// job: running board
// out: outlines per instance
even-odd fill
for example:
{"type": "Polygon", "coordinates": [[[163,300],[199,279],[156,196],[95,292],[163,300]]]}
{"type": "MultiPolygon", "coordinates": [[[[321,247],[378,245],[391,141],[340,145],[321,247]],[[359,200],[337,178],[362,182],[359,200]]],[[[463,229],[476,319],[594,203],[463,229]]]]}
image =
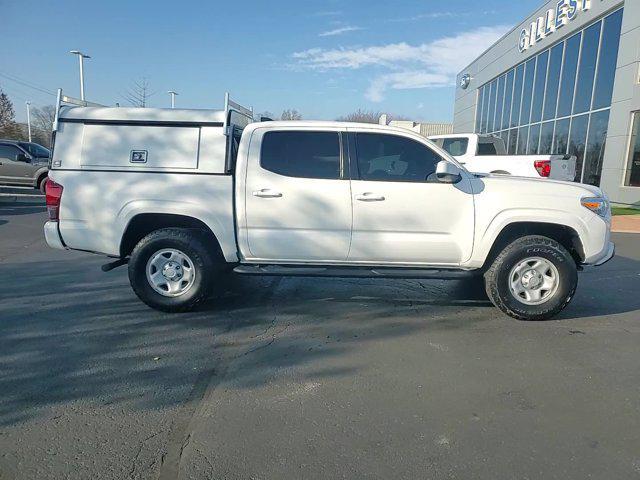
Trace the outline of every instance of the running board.
{"type": "Polygon", "coordinates": [[[359,267],[338,266],[274,265],[244,264],[233,268],[235,273],[246,275],[279,276],[331,277],[346,278],[388,278],[411,279],[463,279],[477,276],[477,271],[456,269],[426,269],[399,267],[359,267]]]}

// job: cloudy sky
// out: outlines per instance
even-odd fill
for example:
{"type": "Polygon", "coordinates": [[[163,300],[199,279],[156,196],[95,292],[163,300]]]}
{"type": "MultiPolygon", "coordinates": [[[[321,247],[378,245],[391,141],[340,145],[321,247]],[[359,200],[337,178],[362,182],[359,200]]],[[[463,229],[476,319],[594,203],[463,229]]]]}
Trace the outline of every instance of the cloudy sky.
{"type": "Polygon", "coordinates": [[[138,78],[147,77],[152,93],[151,106],[169,106],[168,89],[178,91],[177,105],[190,108],[213,108],[221,106],[223,94],[228,91],[242,103],[253,105],[256,110],[278,114],[285,108],[297,108],[305,118],[332,119],[359,108],[390,112],[419,120],[451,121],[455,75],[491,44],[540,5],[540,1],[524,0],[509,3],[503,0],[393,1],[362,1],[358,0],[203,2],[135,1],[84,2],[78,1],[38,2],[26,0],[0,0],[3,16],[0,49],[0,87],[13,99],[19,119],[23,118],[24,102],[29,100],[36,105],[52,104],[57,87],[78,96],[78,75],[76,59],[66,52],[81,48],[93,57],[86,62],[86,98],[105,104],[125,103],[126,92],[138,78]]]}

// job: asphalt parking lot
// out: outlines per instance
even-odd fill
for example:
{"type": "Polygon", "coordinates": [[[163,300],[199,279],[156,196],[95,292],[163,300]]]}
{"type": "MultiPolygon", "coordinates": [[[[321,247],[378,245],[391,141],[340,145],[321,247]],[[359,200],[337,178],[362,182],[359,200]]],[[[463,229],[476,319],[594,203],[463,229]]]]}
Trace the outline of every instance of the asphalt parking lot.
{"type": "Polygon", "coordinates": [[[47,249],[40,230],[46,215],[41,202],[5,203],[0,211],[0,479],[20,479],[302,479],[351,478],[464,479],[640,479],[640,235],[616,234],[617,257],[605,266],[581,274],[577,297],[557,320],[535,323],[516,322],[492,307],[479,287],[467,282],[311,279],[234,278],[222,296],[190,314],[170,315],[152,311],[138,301],[130,289],[124,268],[102,274],[100,256],[47,249]]]}

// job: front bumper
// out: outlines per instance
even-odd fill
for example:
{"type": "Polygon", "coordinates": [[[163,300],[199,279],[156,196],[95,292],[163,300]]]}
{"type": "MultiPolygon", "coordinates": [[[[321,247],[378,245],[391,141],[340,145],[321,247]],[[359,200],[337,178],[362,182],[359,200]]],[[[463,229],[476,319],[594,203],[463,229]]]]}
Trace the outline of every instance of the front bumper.
{"type": "Polygon", "coordinates": [[[65,250],[67,249],[63,242],[59,232],[58,226],[58,222],[52,221],[47,221],[44,226],[44,231],[45,239],[50,248],[65,250]]]}
{"type": "Polygon", "coordinates": [[[611,260],[615,255],[615,245],[613,242],[609,242],[606,250],[604,255],[599,259],[590,265],[596,266],[599,266],[604,264],[611,260]]]}

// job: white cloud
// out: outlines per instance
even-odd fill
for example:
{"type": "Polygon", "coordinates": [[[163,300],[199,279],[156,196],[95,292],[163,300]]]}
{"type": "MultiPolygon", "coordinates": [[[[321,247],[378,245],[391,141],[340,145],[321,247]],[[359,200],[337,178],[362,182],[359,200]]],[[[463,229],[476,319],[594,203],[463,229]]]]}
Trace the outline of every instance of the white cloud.
{"type": "Polygon", "coordinates": [[[434,12],[419,14],[409,17],[403,17],[399,18],[391,19],[391,21],[396,22],[401,22],[416,21],[426,19],[449,18],[464,16],[466,15],[466,12],[458,11],[459,12],[447,11],[441,12],[434,12]]]}
{"type": "Polygon", "coordinates": [[[410,22],[424,20],[446,18],[464,18],[472,16],[485,15],[493,15],[498,12],[494,10],[487,10],[478,12],[463,11],[459,10],[457,11],[445,11],[424,13],[406,17],[395,18],[390,20],[392,22],[410,22]]]}
{"type": "Polygon", "coordinates": [[[365,93],[365,97],[372,102],[379,102],[383,100],[385,91],[389,89],[401,90],[440,87],[452,85],[451,79],[448,75],[433,73],[426,71],[402,71],[400,72],[380,75],[373,79],[365,93]]]}
{"type": "Polygon", "coordinates": [[[362,28],[361,27],[353,26],[343,26],[345,27],[341,27],[331,30],[320,33],[318,36],[323,37],[341,35],[341,34],[356,31],[362,30],[362,28]]]}
{"type": "Polygon", "coordinates": [[[455,75],[509,30],[508,25],[480,28],[430,42],[417,45],[411,45],[404,42],[377,46],[328,49],[316,48],[294,53],[293,57],[299,68],[321,71],[344,69],[354,70],[369,67],[377,67],[390,71],[375,76],[371,81],[365,96],[372,101],[380,102],[384,97],[385,91],[389,89],[405,89],[439,87],[451,85],[455,82],[455,75]]]}

